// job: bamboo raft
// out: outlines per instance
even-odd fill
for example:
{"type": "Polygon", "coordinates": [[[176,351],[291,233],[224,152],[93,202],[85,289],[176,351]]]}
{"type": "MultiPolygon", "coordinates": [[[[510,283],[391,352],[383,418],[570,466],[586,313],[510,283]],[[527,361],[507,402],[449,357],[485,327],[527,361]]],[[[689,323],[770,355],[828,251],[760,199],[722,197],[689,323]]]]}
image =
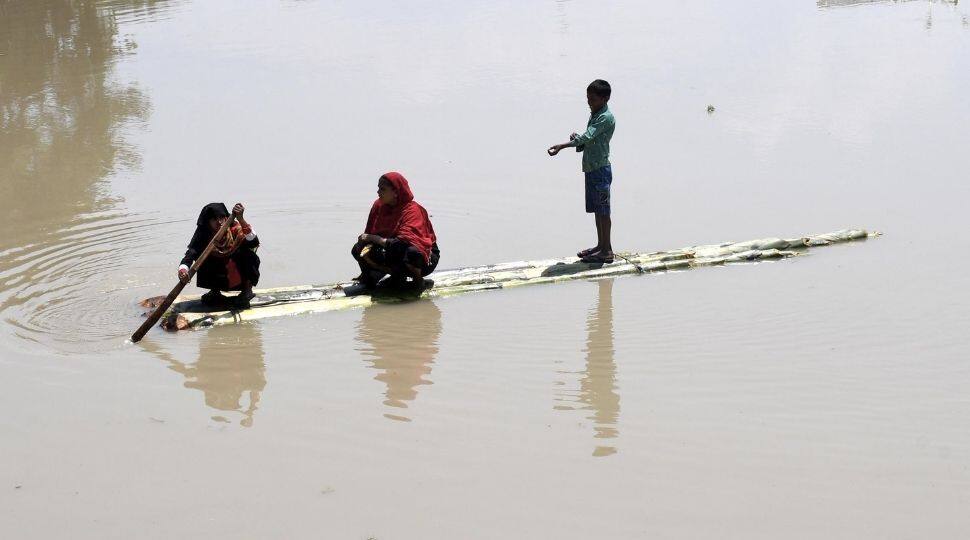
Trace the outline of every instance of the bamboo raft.
{"type": "MultiPolygon", "coordinates": [[[[167,330],[199,328],[291,315],[367,307],[376,303],[410,301],[426,298],[437,298],[472,292],[581,279],[594,279],[625,275],[679,271],[700,267],[783,259],[802,254],[814,247],[864,240],[880,233],[857,229],[847,229],[835,232],[788,239],[774,238],[696,246],[666,251],[643,253],[618,252],[612,264],[585,263],[574,257],[533,261],[524,261],[440,271],[432,274],[435,286],[419,294],[380,289],[361,295],[359,286],[351,282],[322,285],[278,288],[258,290],[248,309],[215,311],[201,302],[198,296],[188,296],[173,304],[162,318],[160,325],[167,330]]],[[[156,306],[160,297],[145,300],[140,304],[147,309],[156,306]]]]}

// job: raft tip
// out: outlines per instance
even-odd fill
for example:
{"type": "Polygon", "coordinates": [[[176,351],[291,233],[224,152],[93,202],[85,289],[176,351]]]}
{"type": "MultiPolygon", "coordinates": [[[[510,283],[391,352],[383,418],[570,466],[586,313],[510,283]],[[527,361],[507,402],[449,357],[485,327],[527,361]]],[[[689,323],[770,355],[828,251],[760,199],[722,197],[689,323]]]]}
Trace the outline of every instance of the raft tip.
{"type": "Polygon", "coordinates": [[[168,315],[163,318],[160,324],[161,328],[167,331],[173,332],[186,329],[191,326],[188,320],[181,314],[174,313],[168,315]]]}
{"type": "Polygon", "coordinates": [[[141,300],[139,303],[140,306],[147,309],[155,309],[162,304],[166,298],[165,296],[156,296],[141,300]]]}

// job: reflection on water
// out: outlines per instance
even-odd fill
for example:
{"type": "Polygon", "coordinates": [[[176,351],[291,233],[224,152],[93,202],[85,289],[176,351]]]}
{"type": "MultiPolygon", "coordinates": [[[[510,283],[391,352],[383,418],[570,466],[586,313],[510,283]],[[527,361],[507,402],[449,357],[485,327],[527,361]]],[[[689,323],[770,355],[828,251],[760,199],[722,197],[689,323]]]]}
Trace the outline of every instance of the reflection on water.
{"type": "MultiPolygon", "coordinates": [[[[817,5],[819,9],[863,6],[877,4],[893,4],[919,2],[928,4],[927,12],[924,24],[926,30],[931,30],[934,24],[933,17],[933,4],[941,4],[950,8],[955,12],[958,12],[959,0],[817,0],[817,5]]],[[[967,15],[959,12],[961,23],[967,27],[969,21],[967,15]]]]}
{"type": "MultiPolygon", "coordinates": [[[[112,203],[98,188],[99,181],[120,167],[131,167],[137,163],[138,155],[124,140],[121,131],[128,122],[146,120],[149,108],[147,99],[137,87],[112,80],[112,68],[119,57],[133,50],[135,43],[119,38],[114,12],[95,2],[74,2],[67,0],[0,2],[0,179],[0,212],[15,226],[8,232],[6,240],[17,240],[8,235],[18,230],[25,232],[36,226],[54,227],[68,223],[78,214],[103,209],[112,203]]],[[[130,5],[144,5],[148,2],[131,1],[130,5]]]]}
{"type": "MultiPolygon", "coordinates": [[[[620,399],[616,385],[616,370],[613,325],[613,300],[612,295],[613,279],[597,281],[598,291],[597,302],[589,312],[587,319],[586,365],[580,379],[578,393],[571,389],[560,390],[560,401],[578,403],[585,409],[593,411],[587,418],[593,421],[594,437],[598,442],[593,451],[593,456],[606,456],[616,453],[616,447],[605,440],[618,438],[617,422],[620,408],[620,399]]],[[[557,404],[556,408],[562,410],[571,410],[575,407],[557,404]]],[[[562,382],[560,386],[568,388],[568,383],[562,382]]]]}
{"type": "Polygon", "coordinates": [[[875,4],[896,3],[902,3],[919,1],[921,2],[945,4],[954,6],[958,6],[959,0],[817,0],[817,5],[819,8],[838,7],[846,7],[875,4]]]}
{"type": "MultiPolygon", "coordinates": [[[[619,410],[619,396],[616,390],[616,367],[614,355],[613,314],[612,295],[613,279],[598,281],[598,294],[596,306],[590,311],[587,322],[586,371],[580,383],[579,400],[594,411],[589,418],[594,421],[595,439],[611,439],[617,437],[618,433],[616,426],[619,410]]],[[[594,455],[600,456],[616,453],[615,446],[601,445],[594,450],[594,455]]]]}
{"type": "Polygon", "coordinates": [[[110,311],[102,294],[125,284],[104,279],[105,272],[121,265],[150,241],[149,220],[136,219],[112,210],[116,202],[106,192],[105,179],[119,170],[137,166],[139,155],[125,140],[123,129],[148,118],[149,101],[136,85],[114,81],[114,66],[118,59],[133,52],[134,41],[119,36],[117,17],[135,18],[150,15],[164,3],[151,1],[76,2],[67,0],[34,1],[0,1],[0,214],[4,221],[4,233],[0,245],[0,310],[19,336],[30,340],[104,338],[105,330],[101,319],[110,311]]]}
{"type": "MultiPolygon", "coordinates": [[[[169,368],[185,376],[185,387],[203,392],[205,405],[217,411],[241,414],[240,426],[252,427],[260,396],[266,385],[264,357],[261,332],[257,324],[242,324],[232,328],[208,330],[201,336],[198,359],[195,363],[184,363],[174,358],[149,340],[145,341],[145,348],[153,352],[168,364],[169,368]]],[[[213,420],[229,422],[228,418],[221,414],[213,416],[213,420]]]]}
{"type": "MultiPolygon", "coordinates": [[[[376,305],[364,309],[358,328],[359,349],[374,369],[381,371],[374,379],[386,384],[384,404],[395,409],[407,409],[407,403],[416,399],[419,385],[433,384],[426,377],[431,373],[431,366],[438,351],[438,341],[442,328],[440,311],[432,301],[419,301],[405,304],[376,305]]],[[[410,421],[410,417],[389,413],[384,416],[394,420],[410,421]]]]}

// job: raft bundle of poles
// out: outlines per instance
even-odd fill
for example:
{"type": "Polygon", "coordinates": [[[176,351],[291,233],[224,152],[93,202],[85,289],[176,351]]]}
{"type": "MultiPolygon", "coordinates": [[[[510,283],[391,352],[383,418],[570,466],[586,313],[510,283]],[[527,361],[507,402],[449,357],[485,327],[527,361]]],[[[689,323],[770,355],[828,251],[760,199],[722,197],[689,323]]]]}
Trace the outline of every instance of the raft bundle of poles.
{"type": "MultiPolygon", "coordinates": [[[[383,302],[395,302],[449,296],[464,293],[570,280],[607,278],[615,276],[687,270],[700,267],[783,259],[802,254],[811,248],[863,240],[881,234],[861,229],[847,229],[830,233],[794,238],[771,238],[688,247],[666,251],[643,253],[618,253],[614,264],[585,263],[577,257],[531,261],[524,261],[440,271],[434,274],[435,287],[411,295],[392,290],[368,290],[362,295],[358,284],[351,282],[323,285],[257,290],[249,308],[242,310],[209,311],[196,295],[173,304],[161,316],[163,328],[170,330],[198,328],[290,315],[364,307],[383,302]]],[[[142,306],[151,308],[159,305],[158,298],[143,301],[142,306]]]]}

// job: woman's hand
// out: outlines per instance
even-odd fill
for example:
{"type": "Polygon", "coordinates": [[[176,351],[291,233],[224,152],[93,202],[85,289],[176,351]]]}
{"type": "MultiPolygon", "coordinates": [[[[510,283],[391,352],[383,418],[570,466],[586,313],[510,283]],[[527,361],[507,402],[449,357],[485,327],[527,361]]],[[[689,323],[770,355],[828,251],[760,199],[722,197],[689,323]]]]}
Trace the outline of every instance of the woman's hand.
{"type": "Polygon", "coordinates": [[[237,219],[242,220],[245,208],[242,203],[236,203],[232,209],[232,213],[237,219]]]}
{"type": "Polygon", "coordinates": [[[178,275],[179,279],[183,281],[187,279],[188,275],[188,267],[184,265],[180,265],[178,269],[178,275]]]}
{"type": "Polygon", "coordinates": [[[370,234],[364,233],[359,236],[359,241],[364,243],[375,244],[383,246],[385,243],[385,239],[377,235],[370,234]]]}

